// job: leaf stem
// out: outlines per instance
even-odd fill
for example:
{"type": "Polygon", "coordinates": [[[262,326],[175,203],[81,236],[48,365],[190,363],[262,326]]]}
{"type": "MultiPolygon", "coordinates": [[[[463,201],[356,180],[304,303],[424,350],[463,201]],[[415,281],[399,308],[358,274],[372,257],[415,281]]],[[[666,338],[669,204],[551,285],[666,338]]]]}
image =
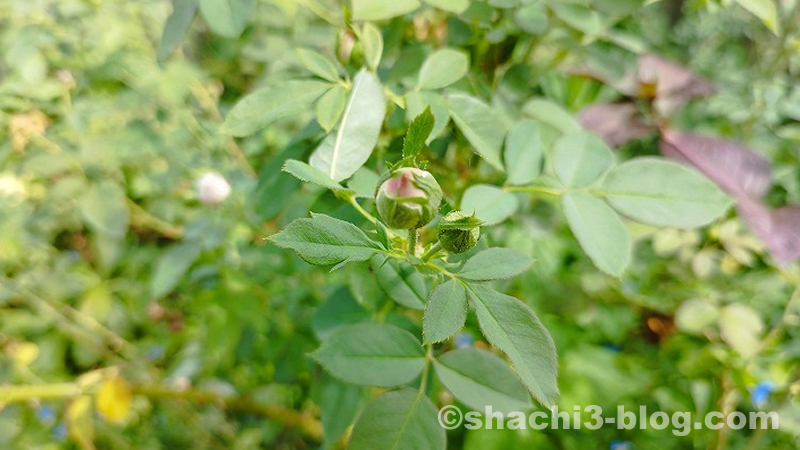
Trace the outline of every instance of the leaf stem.
{"type": "Polygon", "coordinates": [[[373,224],[377,223],[377,219],[360,205],[352,194],[346,196],[346,201],[352,205],[354,209],[360,213],[364,217],[373,224]]]}
{"type": "Polygon", "coordinates": [[[508,192],[525,192],[543,194],[557,197],[563,195],[563,191],[558,189],[554,189],[540,186],[505,186],[504,190],[508,192]]]}

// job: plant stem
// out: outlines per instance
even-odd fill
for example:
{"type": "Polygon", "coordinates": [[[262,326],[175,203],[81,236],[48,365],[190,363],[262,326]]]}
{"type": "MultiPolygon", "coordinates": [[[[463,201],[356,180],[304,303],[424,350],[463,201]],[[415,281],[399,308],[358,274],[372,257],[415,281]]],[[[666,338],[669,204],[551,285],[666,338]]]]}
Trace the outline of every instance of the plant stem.
{"type": "Polygon", "coordinates": [[[69,398],[78,396],[83,393],[83,389],[74,383],[53,383],[55,384],[32,385],[19,385],[3,386],[0,390],[0,404],[25,401],[33,399],[48,399],[69,398]]]}
{"type": "Polygon", "coordinates": [[[92,317],[87,315],[65,303],[49,300],[36,294],[28,289],[20,288],[21,296],[33,307],[60,320],[72,330],[76,330],[85,336],[102,338],[108,349],[133,362],[141,363],[142,359],[136,347],[92,317]]]}
{"type": "MultiPolygon", "coordinates": [[[[181,400],[199,404],[213,404],[221,408],[250,413],[260,415],[286,426],[298,429],[307,436],[316,440],[321,441],[323,434],[321,423],[310,414],[279,406],[259,403],[244,395],[227,396],[212,392],[192,389],[182,390],[156,385],[140,385],[132,387],[133,393],[153,399],[172,400],[181,400]]],[[[52,383],[54,384],[4,386],[0,391],[0,404],[15,402],[22,402],[35,399],[68,399],[87,394],[87,390],[77,383],[52,383]]]]}
{"type": "Polygon", "coordinates": [[[321,423],[310,414],[297,411],[283,407],[258,403],[246,396],[225,396],[213,392],[196,390],[177,390],[159,386],[148,385],[150,386],[136,386],[132,389],[135,394],[142,395],[152,399],[184,400],[194,403],[209,403],[224,408],[257,414],[280,423],[285,426],[298,429],[308,436],[318,441],[322,439],[323,433],[321,423]]]}
{"type": "MultiPolygon", "coordinates": [[[[198,83],[190,86],[190,90],[194,97],[205,112],[210,115],[212,119],[219,123],[223,123],[224,119],[219,112],[217,105],[217,101],[213,97],[203,85],[198,83]]],[[[227,136],[223,138],[223,144],[225,149],[237,162],[242,170],[250,176],[256,176],[256,172],[250,164],[245,153],[232,137],[227,136]]]]}
{"type": "Polygon", "coordinates": [[[408,232],[408,250],[407,250],[409,255],[416,255],[416,249],[417,243],[418,233],[416,229],[409,229],[408,232]]]}
{"type": "Polygon", "coordinates": [[[183,227],[171,224],[154,216],[130,199],[125,199],[131,212],[131,221],[132,225],[142,228],[148,228],[159,233],[163,236],[172,239],[180,239],[183,235],[184,231],[183,227]]]}
{"type": "Polygon", "coordinates": [[[377,222],[377,219],[362,207],[357,201],[353,195],[347,195],[346,200],[349,203],[364,217],[369,221],[374,224],[377,222]]]}
{"type": "Polygon", "coordinates": [[[434,256],[442,250],[442,248],[441,243],[437,241],[427,252],[425,252],[421,258],[423,262],[427,262],[428,261],[434,256]]]}
{"type": "Polygon", "coordinates": [[[553,196],[559,196],[563,195],[563,191],[556,189],[549,188],[540,186],[507,186],[503,188],[508,192],[523,192],[536,193],[548,195],[553,196]]]}

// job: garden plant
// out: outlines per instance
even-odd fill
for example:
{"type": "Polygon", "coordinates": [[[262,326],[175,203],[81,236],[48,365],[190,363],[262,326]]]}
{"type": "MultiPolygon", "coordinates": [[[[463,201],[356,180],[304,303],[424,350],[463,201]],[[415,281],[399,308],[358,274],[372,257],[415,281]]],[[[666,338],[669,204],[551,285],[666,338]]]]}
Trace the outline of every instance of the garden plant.
{"type": "Polygon", "coordinates": [[[800,444],[800,0],[1,0],[0,19],[0,449],[262,449],[441,450],[560,449],[790,449],[800,444]],[[694,423],[710,412],[720,412],[720,427],[581,426],[596,419],[591,404],[612,418],[618,410],[691,414],[694,423]],[[508,414],[567,411],[573,425],[540,429],[502,418],[490,428],[441,423],[447,409],[508,414]],[[764,411],[779,416],[778,429],[733,427],[726,417],[764,411]]]}

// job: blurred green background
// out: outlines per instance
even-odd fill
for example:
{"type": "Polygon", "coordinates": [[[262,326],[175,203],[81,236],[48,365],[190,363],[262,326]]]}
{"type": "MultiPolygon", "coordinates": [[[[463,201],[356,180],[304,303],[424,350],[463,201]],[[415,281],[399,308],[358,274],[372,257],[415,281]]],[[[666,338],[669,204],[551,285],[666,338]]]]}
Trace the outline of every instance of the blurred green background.
{"type": "MultiPolygon", "coordinates": [[[[171,13],[195,4],[188,0],[0,0],[0,449],[314,449],[341,445],[323,441],[322,429],[343,429],[371,393],[363,389],[344,391],[306,356],[334,326],[368,318],[355,299],[384,295],[374,281],[354,270],[322,271],[263,241],[293,219],[320,211],[359,223],[362,219],[327,191],[304,185],[279,171],[286,157],[303,158],[310,148],[299,144],[320,135],[313,109],[281,119],[250,137],[239,139],[217,133],[226,113],[244,94],[279,81],[309,77],[294,49],[307,46],[340,63],[349,75],[362,65],[364,50],[346,20],[350,5],[332,0],[240,0],[247,13],[226,22],[207,10],[166,22],[171,13]],[[198,179],[210,172],[224,178],[232,189],[219,203],[205,198],[198,179]],[[330,394],[343,395],[340,425],[330,394]]],[[[659,229],[630,225],[636,239],[634,262],[621,281],[601,274],[581,250],[553,201],[539,198],[526,202],[508,222],[484,230],[484,242],[521,249],[536,259],[533,269],[504,287],[534,307],[553,336],[560,356],[561,411],[576,405],[600,405],[608,414],[617,408],[688,412],[780,410],[780,430],[698,430],[682,437],[665,430],[633,430],[451,431],[447,435],[452,449],[784,449],[800,447],[800,343],[800,271],[796,263],[778,267],[734,213],[702,230],[659,229]]],[[[528,97],[543,97],[574,114],[593,102],[618,98],[617,91],[575,69],[588,66],[618,80],[641,53],[652,52],[681,63],[717,86],[717,92],[678,111],[672,125],[742,141],[772,162],[775,182],[767,199],[773,207],[800,201],[800,12],[798,1],[661,1],[605,0],[547,1],[475,0],[459,13],[427,6],[392,19],[376,21],[385,44],[379,76],[400,97],[430,51],[444,45],[464,49],[471,57],[470,75],[456,86],[489,99],[493,107],[510,117],[528,97]]],[[[469,157],[463,137],[450,127],[430,146],[444,190],[459,193],[471,182],[492,177],[486,166],[469,157]]],[[[380,143],[390,161],[405,125],[402,115],[389,115],[380,143]]],[[[657,153],[654,139],[623,145],[621,157],[657,153]]],[[[486,346],[471,318],[464,345],[486,346]]],[[[415,318],[397,313],[396,320],[413,329],[415,318]]],[[[451,400],[439,386],[442,405],[451,400]]]]}

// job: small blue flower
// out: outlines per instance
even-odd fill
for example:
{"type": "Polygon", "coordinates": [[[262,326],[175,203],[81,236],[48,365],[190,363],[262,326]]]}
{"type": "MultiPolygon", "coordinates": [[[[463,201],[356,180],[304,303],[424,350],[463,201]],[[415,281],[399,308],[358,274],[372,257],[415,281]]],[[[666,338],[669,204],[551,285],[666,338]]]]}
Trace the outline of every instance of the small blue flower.
{"type": "Polygon", "coordinates": [[[474,341],[472,336],[468,333],[461,333],[454,338],[454,344],[456,348],[467,348],[472,347],[474,341]]]}
{"type": "Polygon", "coordinates": [[[768,400],[770,395],[775,389],[774,384],[768,381],[764,381],[766,382],[761,382],[757,385],[753,389],[751,393],[751,400],[754,406],[758,408],[764,405],[768,400]]]}
{"type": "Polygon", "coordinates": [[[616,353],[620,352],[621,348],[621,347],[615,344],[611,343],[606,343],[602,345],[602,346],[608,350],[609,350],[614,353],[616,353]]]}
{"type": "Polygon", "coordinates": [[[36,417],[42,424],[49,425],[55,422],[56,418],[56,412],[54,408],[47,406],[43,406],[38,408],[36,412],[36,417]]]}
{"type": "Polygon", "coordinates": [[[633,450],[633,445],[631,442],[627,441],[612,441],[610,445],[610,450],[633,450]]]}
{"type": "Polygon", "coordinates": [[[145,355],[148,359],[153,360],[157,360],[164,356],[165,352],[164,346],[160,345],[154,345],[149,348],[145,351],[145,355]]]}
{"type": "Polygon", "coordinates": [[[62,423],[53,428],[51,432],[52,437],[57,441],[61,442],[66,440],[67,434],[67,428],[66,424],[62,423]]]}

